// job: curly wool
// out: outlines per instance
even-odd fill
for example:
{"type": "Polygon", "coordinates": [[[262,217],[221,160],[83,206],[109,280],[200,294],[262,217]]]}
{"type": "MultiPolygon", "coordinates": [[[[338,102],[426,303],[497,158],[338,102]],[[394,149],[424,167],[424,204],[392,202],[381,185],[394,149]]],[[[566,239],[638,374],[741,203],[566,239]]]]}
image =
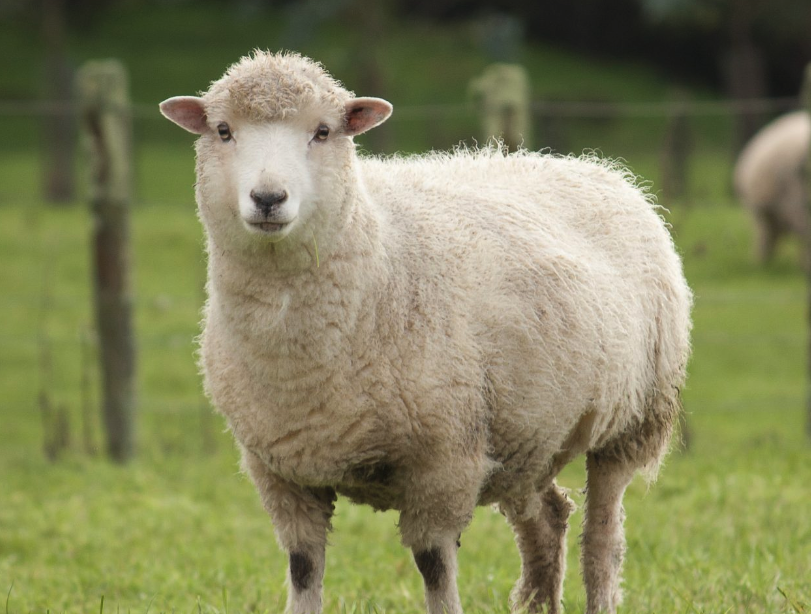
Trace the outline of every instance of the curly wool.
{"type": "Polygon", "coordinates": [[[256,49],[250,56],[245,56],[228,68],[223,77],[212,83],[208,91],[203,96],[210,114],[230,115],[235,114],[245,119],[257,122],[281,120],[294,116],[302,109],[316,105],[340,114],[344,105],[353,95],[325,70],[321,64],[294,52],[274,53],[256,49]]]}

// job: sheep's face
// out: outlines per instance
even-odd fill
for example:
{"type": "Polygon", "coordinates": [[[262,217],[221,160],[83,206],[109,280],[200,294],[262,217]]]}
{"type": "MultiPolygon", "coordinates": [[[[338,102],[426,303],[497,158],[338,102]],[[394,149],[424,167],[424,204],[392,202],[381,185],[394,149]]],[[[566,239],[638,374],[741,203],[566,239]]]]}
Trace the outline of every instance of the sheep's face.
{"type": "Polygon", "coordinates": [[[235,120],[218,123],[218,130],[210,146],[224,150],[217,158],[218,172],[233,178],[230,183],[231,193],[227,199],[243,229],[249,233],[275,242],[284,238],[309,215],[314,197],[317,150],[322,145],[315,135],[318,129],[298,118],[281,122],[257,123],[235,120]]]}
{"type": "Polygon", "coordinates": [[[305,225],[316,214],[324,215],[339,204],[346,188],[346,174],[354,154],[353,137],[383,122],[391,114],[391,105],[384,100],[373,98],[356,98],[348,100],[342,114],[316,108],[304,109],[283,119],[258,121],[207,108],[205,99],[192,97],[176,97],[161,103],[161,110],[166,117],[193,133],[201,135],[197,145],[198,163],[198,188],[201,216],[208,229],[228,230],[229,235],[248,236],[260,241],[278,242],[305,225]]]}

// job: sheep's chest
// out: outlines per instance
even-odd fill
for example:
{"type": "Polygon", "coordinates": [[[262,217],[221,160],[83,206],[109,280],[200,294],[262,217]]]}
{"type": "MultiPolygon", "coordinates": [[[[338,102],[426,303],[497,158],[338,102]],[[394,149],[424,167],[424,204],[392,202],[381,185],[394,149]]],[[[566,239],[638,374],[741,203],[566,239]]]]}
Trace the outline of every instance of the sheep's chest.
{"type": "Polygon", "coordinates": [[[203,335],[202,354],[206,387],[217,408],[227,419],[234,436],[243,447],[258,456],[274,473],[297,483],[316,486],[341,486],[349,496],[360,496],[363,491],[370,490],[371,503],[382,501],[391,471],[382,464],[392,441],[392,430],[382,423],[387,412],[381,412],[367,391],[372,387],[364,374],[347,374],[337,368],[326,368],[323,363],[299,357],[257,355],[243,342],[234,348],[233,337],[223,337],[215,327],[208,327],[203,335]]]}
{"type": "Polygon", "coordinates": [[[329,486],[356,503],[367,504],[378,510],[399,509],[398,484],[403,473],[382,447],[379,436],[382,431],[373,424],[345,423],[339,427],[328,419],[318,419],[309,424],[288,429],[281,427],[274,435],[258,426],[249,426],[247,431],[234,429],[234,433],[243,446],[261,458],[271,471],[285,479],[298,484],[316,487],[329,486]]]}
{"type": "Polygon", "coordinates": [[[383,456],[377,444],[373,425],[365,425],[360,417],[350,419],[322,404],[296,407],[294,416],[288,413],[289,406],[264,402],[244,411],[240,408],[225,411],[235,437],[248,450],[259,456],[272,471],[284,478],[300,484],[316,486],[329,486],[341,483],[353,486],[364,482],[365,476],[376,482],[383,482],[384,473],[363,469],[383,456]]]}

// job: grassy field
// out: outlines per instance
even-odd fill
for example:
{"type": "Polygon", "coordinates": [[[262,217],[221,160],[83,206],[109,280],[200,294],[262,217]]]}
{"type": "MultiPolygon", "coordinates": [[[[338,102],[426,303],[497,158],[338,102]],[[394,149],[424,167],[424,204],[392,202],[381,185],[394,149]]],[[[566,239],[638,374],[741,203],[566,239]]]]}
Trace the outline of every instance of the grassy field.
{"type": "MultiPolygon", "coordinates": [[[[88,236],[92,222],[84,206],[48,207],[39,198],[38,124],[33,117],[0,116],[0,372],[0,592],[6,593],[5,612],[278,613],[283,608],[285,560],[275,545],[272,528],[249,481],[239,473],[235,448],[203,396],[193,357],[205,277],[201,230],[194,215],[192,140],[153,115],[138,116],[136,157],[137,203],[133,210],[134,295],[138,352],[138,457],[129,467],[117,467],[104,460],[98,413],[98,375],[93,366],[88,236]],[[42,449],[52,426],[41,417],[42,395],[62,418],[67,448],[50,461],[42,449]]],[[[730,119],[697,120],[690,197],[667,213],[696,298],[693,360],[684,398],[692,440],[689,451],[674,451],[654,488],[635,481],[626,495],[628,550],[623,612],[796,613],[811,611],[811,447],[805,434],[806,292],[795,243],[781,246],[775,262],[761,269],[752,262],[750,222],[728,197],[730,119]]],[[[293,46],[273,13],[245,18],[216,4],[190,11],[178,3],[159,9],[147,3],[125,3],[71,43],[75,60],[116,55],[130,66],[134,101],[152,107],[162,98],[199,91],[230,62],[253,47],[293,46]]],[[[475,118],[459,117],[447,122],[415,113],[416,105],[463,102],[467,81],[488,62],[464,28],[439,32],[408,23],[393,33],[381,55],[390,71],[383,94],[406,112],[393,115],[386,140],[391,151],[446,147],[473,134],[475,118]]],[[[340,501],[327,562],[326,612],[422,612],[422,583],[409,553],[399,546],[394,513],[378,514],[340,501]]],[[[537,98],[646,101],[668,97],[670,84],[647,67],[593,62],[551,49],[533,46],[524,53],[537,98]]],[[[507,594],[519,573],[517,550],[503,517],[482,508],[461,541],[460,588],[466,613],[507,613],[507,594]]],[[[662,120],[565,121],[567,151],[593,147],[628,160],[635,171],[657,184],[662,120]]],[[[13,60],[0,83],[0,98],[25,100],[37,94],[37,48],[24,29],[0,21],[0,54],[13,60]]],[[[323,60],[353,88],[362,82],[341,28],[325,24],[294,46],[323,60]]],[[[566,612],[582,612],[585,605],[578,567],[580,511],[572,519],[564,603],[566,612]]],[[[583,459],[566,468],[560,480],[582,509],[583,459]]]]}

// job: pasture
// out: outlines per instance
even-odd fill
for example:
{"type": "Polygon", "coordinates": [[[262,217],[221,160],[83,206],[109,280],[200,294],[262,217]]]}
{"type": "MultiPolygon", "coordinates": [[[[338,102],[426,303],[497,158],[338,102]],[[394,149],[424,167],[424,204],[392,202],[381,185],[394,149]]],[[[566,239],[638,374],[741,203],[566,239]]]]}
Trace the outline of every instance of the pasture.
{"type": "MultiPolygon", "coordinates": [[[[205,400],[194,359],[205,272],[202,232],[194,212],[191,138],[150,118],[137,120],[137,203],[132,212],[134,295],[138,354],[138,456],[125,468],[105,460],[98,411],[98,376],[93,361],[89,234],[92,221],[83,201],[60,207],[39,201],[39,169],[30,116],[18,121],[3,117],[5,140],[0,147],[0,464],[0,585],[6,614],[111,612],[144,613],[277,613],[283,611],[286,559],[276,546],[271,525],[249,480],[239,472],[238,455],[222,422],[205,400]],[[46,453],[54,426],[65,436],[53,460],[46,453]]],[[[684,399],[690,438],[689,451],[675,446],[654,487],[636,479],[625,497],[627,545],[624,612],[691,613],[811,612],[811,446],[806,430],[806,288],[795,243],[782,244],[774,262],[763,268],[753,264],[751,223],[728,195],[730,152],[725,143],[729,120],[698,120],[689,199],[663,204],[695,295],[693,358],[684,399]]],[[[422,613],[422,581],[408,551],[399,546],[395,515],[339,503],[326,564],[325,612],[422,613]]],[[[79,45],[84,58],[117,48],[133,71],[134,100],[151,104],[172,94],[192,94],[221,72],[225,62],[277,35],[251,23],[244,40],[177,63],[160,63],[161,43],[142,51],[131,34],[157,22],[156,39],[191,45],[203,24],[176,6],[160,21],[145,12],[133,15],[126,32],[103,26],[79,45]]],[[[437,35],[403,28],[384,53],[402,79],[389,82],[386,97],[407,107],[423,100],[454,101],[466,83],[447,79],[446,74],[476,73],[485,62],[471,50],[448,44],[456,34],[437,35]],[[427,72],[408,44],[417,35],[437,60],[427,72]]],[[[466,613],[508,613],[507,596],[519,573],[518,553],[505,520],[491,509],[481,509],[461,540],[459,586],[466,613]]],[[[549,98],[578,99],[585,82],[608,98],[640,101],[666,95],[667,85],[638,66],[594,66],[552,50],[535,48],[526,54],[529,70],[549,98]]],[[[598,146],[608,155],[624,157],[636,172],[658,185],[657,143],[663,123],[645,119],[635,122],[571,122],[566,150],[598,146]]],[[[400,124],[395,110],[388,142],[391,150],[419,150],[451,144],[470,124],[413,124],[407,113],[400,124]]],[[[583,612],[586,596],[578,573],[580,510],[571,518],[564,611],[583,612]]],[[[583,507],[584,463],[578,458],[559,478],[579,507],[583,507]]],[[[323,39],[302,44],[302,50],[318,57],[335,53],[341,34],[327,30],[323,39]]],[[[20,52],[21,67],[4,85],[20,97],[31,93],[21,75],[29,68],[20,52]]],[[[22,35],[5,26],[0,46],[26,50],[22,35]]],[[[335,75],[352,67],[351,59],[336,53],[335,75]]]]}

